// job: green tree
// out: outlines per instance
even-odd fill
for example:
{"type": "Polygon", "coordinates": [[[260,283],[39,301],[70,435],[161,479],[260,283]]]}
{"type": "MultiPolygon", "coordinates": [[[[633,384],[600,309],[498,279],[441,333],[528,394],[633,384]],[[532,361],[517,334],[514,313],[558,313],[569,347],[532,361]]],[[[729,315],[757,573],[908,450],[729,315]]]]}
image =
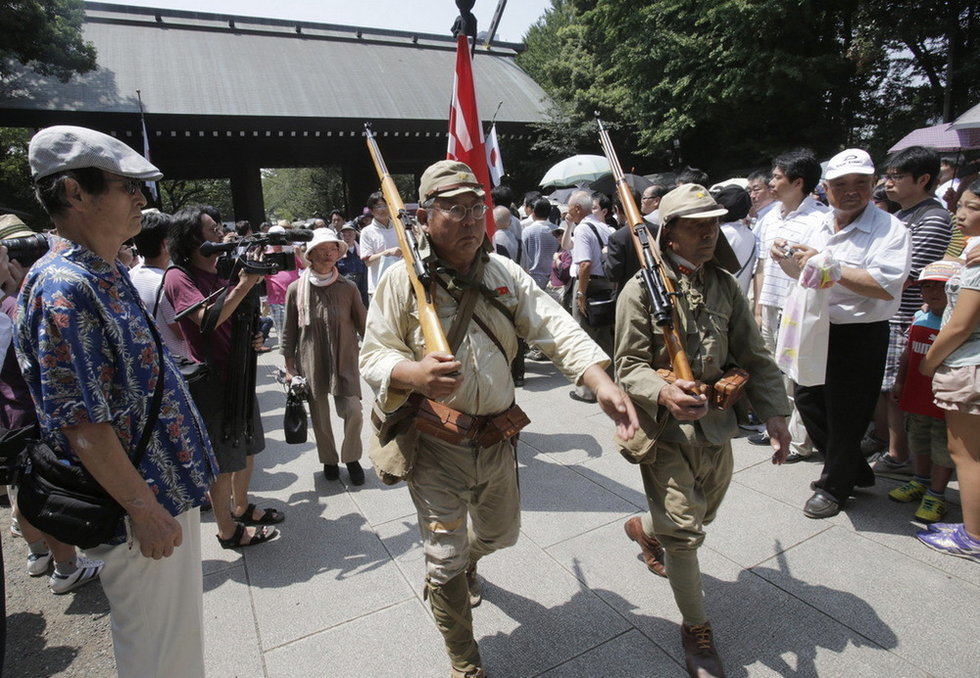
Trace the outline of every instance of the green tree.
{"type": "Polygon", "coordinates": [[[285,219],[293,221],[316,217],[326,218],[332,209],[336,208],[346,212],[345,206],[343,182],[339,168],[333,167],[319,168],[279,168],[262,170],[263,195],[266,211],[271,220],[285,219]]]}
{"type": "Polygon", "coordinates": [[[64,81],[69,80],[73,74],[91,71],[96,67],[96,51],[92,44],[84,41],[81,32],[84,15],[84,4],[82,0],[0,0],[0,24],[3,28],[3,38],[0,42],[0,82],[10,74],[12,62],[19,62],[44,75],[53,75],[64,81]]]}
{"type": "Polygon", "coordinates": [[[32,132],[24,128],[0,128],[0,212],[13,211],[25,214],[24,221],[36,230],[48,227],[49,221],[34,196],[28,159],[28,145],[32,132]]]}
{"type": "Polygon", "coordinates": [[[209,205],[215,207],[220,213],[224,221],[235,221],[235,215],[233,206],[230,181],[226,179],[204,179],[202,180],[162,180],[158,185],[160,192],[162,211],[172,214],[185,207],[196,205],[209,205]]]}

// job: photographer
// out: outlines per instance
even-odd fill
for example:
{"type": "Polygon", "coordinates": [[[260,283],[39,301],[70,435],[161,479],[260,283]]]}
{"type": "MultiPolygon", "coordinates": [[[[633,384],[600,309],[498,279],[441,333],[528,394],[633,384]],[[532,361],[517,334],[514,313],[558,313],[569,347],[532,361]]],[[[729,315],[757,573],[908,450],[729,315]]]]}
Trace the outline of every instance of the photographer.
{"type": "MultiPolygon", "coordinates": [[[[254,390],[246,395],[245,411],[251,413],[252,430],[231,430],[233,402],[226,398],[230,362],[235,361],[237,370],[242,356],[232,356],[233,328],[232,317],[264,276],[242,271],[233,286],[218,274],[217,253],[207,256],[199,251],[204,242],[220,243],[222,235],[220,224],[208,214],[205,207],[184,208],[174,215],[167,243],[174,266],[165,275],[164,290],[178,316],[187,312],[179,321],[194,360],[208,363],[212,376],[203,394],[195,394],[196,403],[205,420],[218,461],[220,473],[211,487],[211,498],[218,527],[218,540],[225,549],[261,544],[275,537],[279,531],[271,526],[284,520],[283,512],[272,509],[259,510],[248,501],[248,489],[253,469],[254,455],[264,449],[264,438],[254,390]]],[[[256,333],[252,342],[253,351],[262,343],[261,333],[256,333]]],[[[247,304],[240,311],[250,312],[247,304]]]]}

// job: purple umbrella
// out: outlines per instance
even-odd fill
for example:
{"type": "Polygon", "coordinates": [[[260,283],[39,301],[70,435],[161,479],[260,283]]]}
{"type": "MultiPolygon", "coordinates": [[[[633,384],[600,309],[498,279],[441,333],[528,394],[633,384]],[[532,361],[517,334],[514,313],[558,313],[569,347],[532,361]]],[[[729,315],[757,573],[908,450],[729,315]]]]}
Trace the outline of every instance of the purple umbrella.
{"type": "Polygon", "coordinates": [[[980,148],[980,128],[964,129],[954,129],[950,123],[943,123],[933,126],[917,129],[909,133],[889,149],[889,152],[895,152],[911,146],[923,146],[932,148],[939,152],[954,152],[980,148]]]}

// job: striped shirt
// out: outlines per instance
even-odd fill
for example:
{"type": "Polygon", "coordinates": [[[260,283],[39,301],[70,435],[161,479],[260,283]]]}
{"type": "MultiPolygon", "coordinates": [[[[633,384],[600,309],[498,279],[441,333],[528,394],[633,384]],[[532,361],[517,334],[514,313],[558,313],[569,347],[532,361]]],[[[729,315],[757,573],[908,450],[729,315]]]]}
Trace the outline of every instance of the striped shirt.
{"type": "MultiPolygon", "coordinates": [[[[916,281],[920,272],[926,265],[943,258],[951,238],[951,215],[936,198],[930,197],[911,208],[897,212],[894,217],[906,225],[911,237],[911,269],[908,280],[916,281]]],[[[890,322],[905,325],[910,324],[923,303],[919,285],[912,285],[903,291],[900,307],[890,322]]]]}

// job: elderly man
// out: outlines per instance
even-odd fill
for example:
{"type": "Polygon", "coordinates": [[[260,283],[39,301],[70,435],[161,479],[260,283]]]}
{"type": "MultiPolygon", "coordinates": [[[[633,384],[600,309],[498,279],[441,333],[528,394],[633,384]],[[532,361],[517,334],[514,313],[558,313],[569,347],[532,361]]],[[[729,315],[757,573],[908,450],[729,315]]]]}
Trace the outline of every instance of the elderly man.
{"type": "Polygon", "coordinates": [[[814,445],[824,453],[825,462],[821,477],[811,485],[815,491],[805,505],[804,515],[817,519],[830,517],[839,513],[854,487],[872,487],[876,478],[860,449],[861,438],[874,409],[884,372],[889,333],[889,321],[898,309],[911,265],[911,242],[909,232],[895,217],[870,204],[876,170],[869,155],[861,149],[848,149],[834,156],[828,163],[824,183],[831,210],[802,234],[798,243],[776,237],[769,254],[787,274],[797,279],[808,258],[826,249],[840,264],[842,278],[828,291],[830,328],[825,384],[817,386],[797,386],[795,403],[814,445]]]}
{"type": "Polygon", "coordinates": [[[682,641],[691,676],[722,676],[723,671],[705,609],[697,551],[705,538],[704,526],[714,518],[731,481],[733,466],[731,439],[739,431],[733,409],[711,409],[698,384],[714,384],[729,367],[737,366],[748,372],[747,392],[760,419],[764,421],[774,444],[773,463],[782,463],[788,451],[789,436],[784,419],[789,410],[779,370],[766,350],[748,304],[734,277],[718,263],[729,255],[726,241],[720,234],[719,217],[727,212],[698,184],[684,184],[664,196],[660,209],[663,224],[660,236],[666,273],[676,287],[676,326],[697,382],[678,379],[669,384],[656,370],[672,367],[662,328],[653,324],[647,291],[636,277],[629,281],[619,295],[616,323],[616,378],[636,405],[641,428],[633,440],[620,443],[627,457],[639,463],[650,512],[625,523],[626,534],[639,545],[648,568],[657,575],[667,576],[683,618],[682,641]]]}
{"type": "Polygon", "coordinates": [[[395,265],[380,282],[369,313],[360,361],[362,375],[378,394],[376,408],[393,413],[411,397],[421,410],[437,409],[450,414],[452,419],[475,418],[469,433],[432,426],[415,435],[397,439],[391,460],[383,458],[376,447],[371,456],[380,474],[400,468],[395,474],[407,478],[423,539],[427,573],[426,591],[437,625],[444,637],[454,676],[483,676],[482,662],[472,628],[471,606],[480,602],[476,563],[481,557],[517,542],[520,521],[514,430],[503,421],[519,422],[523,414],[514,404],[514,388],[509,367],[522,337],[548,355],[570,380],[588,384],[623,438],[631,438],[637,422],[629,400],[605,373],[608,358],[571,319],[517,264],[486,250],[484,191],[468,165],[448,160],[432,164],[422,175],[417,216],[424,235],[422,246],[435,281],[434,303],[453,352],[426,352],[405,264],[395,265]]]}
{"type": "Polygon", "coordinates": [[[184,381],[165,347],[162,365],[153,326],[125,270],[114,260],[121,243],[139,233],[144,181],[161,179],[161,173],[121,141],[84,127],[56,126],[42,130],[30,141],[29,158],[38,198],[58,229],[50,252],[33,266],[21,292],[17,342],[20,363],[35,402],[43,440],[68,464],[81,464],[128,513],[111,542],[88,551],[106,562],[101,579],[110,604],[116,664],[119,676],[204,676],[200,506],[217,469],[203,422],[191,402],[184,381]],[[144,428],[154,421],[147,449],[136,466],[133,462],[144,428]],[[158,379],[162,379],[162,406],[155,412],[149,412],[158,379]],[[65,375],[85,375],[85,379],[65,379],[65,375]]]}

